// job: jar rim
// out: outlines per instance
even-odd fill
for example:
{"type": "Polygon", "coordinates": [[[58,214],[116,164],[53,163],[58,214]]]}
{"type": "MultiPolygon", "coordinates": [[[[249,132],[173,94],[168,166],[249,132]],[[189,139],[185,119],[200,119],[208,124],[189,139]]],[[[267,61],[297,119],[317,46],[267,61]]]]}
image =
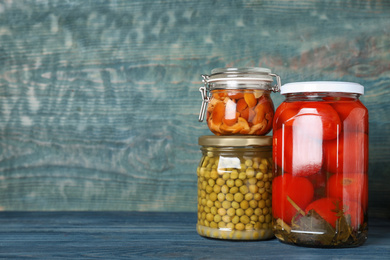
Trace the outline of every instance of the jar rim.
{"type": "Polygon", "coordinates": [[[218,68],[212,69],[211,74],[207,76],[207,82],[209,83],[234,80],[239,81],[262,81],[271,82],[273,81],[271,69],[260,67],[228,67],[226,68],[218,68]]]}
{"type": "Polygon", "coordinates": [[[211,70],[211,74],[228,73],[247,73],[266,74],[270,74],[271,72],[271,70],[267,68],[261,67],[228,67],[224,68],[215,68],[211,70]]]}
{"type": "Polygon", "coordinates": [[[294,82],[285,84],[281,86],[280,91],[281,94],[297,93],[314,92],[330,92],[351,93],[364,95],[364,87],[358,83],[342,81],[307,81],[305,82],[294,82]]]}
{"type": "Polygon", "coordinates": [[[225,146],[233,147],[256,146],[271,146],[272,144],[272,136],[233,136],[235,135],[229,136],[221,136],[211,135],[208,135],[204,136],[200,136],[198,140],[198,144],[202,146],[206,146],[227,147],[225,146]]]}

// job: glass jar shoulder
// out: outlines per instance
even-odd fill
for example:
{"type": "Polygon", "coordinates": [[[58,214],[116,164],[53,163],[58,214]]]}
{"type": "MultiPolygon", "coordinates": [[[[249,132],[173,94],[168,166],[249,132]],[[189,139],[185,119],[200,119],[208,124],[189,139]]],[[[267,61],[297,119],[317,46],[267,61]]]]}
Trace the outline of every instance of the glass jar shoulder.
{"type": "Polygon", "coordinates": [[[334,120],[335,123],[342,125],[358,124],[363,124],[363,131],[367,132],[368,124],[368,110],[358,98],[330,98],[328,99],[297,101],[284,101],[277,109],[275,113],[273,125],[274,130],[281,128],[283,126],[292,126],[298,117],[302,117],[311,118],[315,116],[321,117],[322,120],[334,120]]]}

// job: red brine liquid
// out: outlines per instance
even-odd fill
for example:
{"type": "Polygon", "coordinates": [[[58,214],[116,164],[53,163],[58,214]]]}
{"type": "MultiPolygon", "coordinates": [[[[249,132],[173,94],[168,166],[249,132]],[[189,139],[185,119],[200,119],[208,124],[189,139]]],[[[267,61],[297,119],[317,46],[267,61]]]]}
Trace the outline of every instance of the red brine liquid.
{"type": "Polygon", "coordinates": [[[273,125],[273,148],[274,174],[272,203],[275,235],[282,242],[305,246],[324,247],[345,247],[358,246],[364,243],[367,237],[368,183],[367,173],[368,169],[368,109],[358,100],[359,95],[351,93],[295,93],[286,95],[286,100],[277,108],[273,125]]]}

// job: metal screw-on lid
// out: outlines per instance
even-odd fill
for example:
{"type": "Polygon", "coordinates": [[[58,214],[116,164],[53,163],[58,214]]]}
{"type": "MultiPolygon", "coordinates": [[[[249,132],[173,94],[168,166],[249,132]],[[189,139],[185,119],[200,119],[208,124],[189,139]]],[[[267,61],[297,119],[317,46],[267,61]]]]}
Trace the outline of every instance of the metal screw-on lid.
{"type": "Polygon", "coordinates": [[[212,74],[208,76],[208,81],[209,83],[221,81],[232,80],[258,81],[263,81],[270,82],[274,81],[271,75],[271,70],[266,68],[216,68],[211,71],[212,74]]]}
{"type": "Polygon", "coordinates": [[[208,136],[203,136],[199,137],[198,142],[199,145],[204,146],[228,147],[233,147],[256,146],[271,146],[272,144],[272,137],[270,136],[226,136],[206,135],[208,136]]]}
{"type": "Polygon", "coordinates": [[[288,83],[281,86],[280,93],[283,94],[295,93],[316,92],[333,92],[352,93],[364,95],[364,87],[358,83],[338,81],[310,81],[308,82],[300,82],[288,83]]]}
{"type": "Polygon", "coordinates": [[[202,75],[204,83],[209,85],[209,89],[235,89],[239,88],[246,89],[262,89],[276,91],[280,88],[280,79],[278,75],[272,73],[270,69],[266,68],[256,67],[248,67],[243,68],[217,68],[212,70],[210,75],[202,75]],[[277,85],[272,87],[271,83],[273,82],[273,77],[275,77],[277,81],[277,85]],[[242,84],[246,84],[245,86],[242,84]]]}

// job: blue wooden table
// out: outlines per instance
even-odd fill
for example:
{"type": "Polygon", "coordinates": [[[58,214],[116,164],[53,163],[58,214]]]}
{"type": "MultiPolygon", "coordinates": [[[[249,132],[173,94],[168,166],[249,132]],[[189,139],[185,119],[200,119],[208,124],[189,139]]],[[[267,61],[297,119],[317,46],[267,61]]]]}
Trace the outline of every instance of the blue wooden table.
{"type": "Polygon", "coordinates": [[[345,259],[388,259],[390,255],[390,219],[369,219],[369,238],[363,246],[355,248],[333,249],[325,249],[298,247],[281,243],[275,239],[265,241],[243,242],[207,239],[198,235],[195,230],[196,214],[184,212],[180,213],[130,212],[0,212],[0,258],[26,258],[49,259],[61,258],[72,259],[80,258],[103,259],[219,259],[345,259]]]}

